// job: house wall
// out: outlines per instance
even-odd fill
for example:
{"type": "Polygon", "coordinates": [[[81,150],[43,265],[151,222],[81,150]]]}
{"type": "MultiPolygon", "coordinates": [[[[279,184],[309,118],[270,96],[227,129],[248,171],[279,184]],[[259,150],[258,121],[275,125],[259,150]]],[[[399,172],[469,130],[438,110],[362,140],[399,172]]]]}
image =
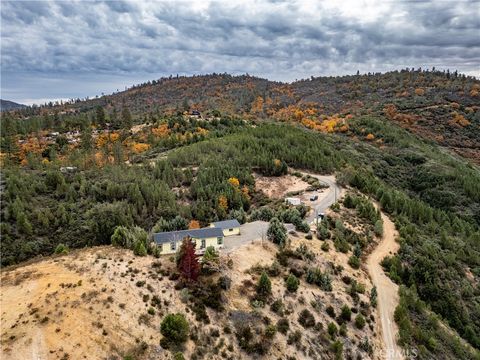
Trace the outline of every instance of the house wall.
{"type": "Polygon", "coordinates": [[[239,235],[240,233],[240,228],[238,227],[234,227],[236,228],[228,229],[224,229],[222,230],[225,237],[226,236],[239,235]]]}
{"type": "MultiPolygon", "coordinates": [[[[197,238],[191,239],[195,241],[196,245],[195,249],[197,253],[203,253],[207,247],[212,246],[216,249],[220,249],[224,247],[224,238],[222,238],[222,243],[218,245],[218,241],[217,237],[213,237],[209,238],[205,238],[205,247],[201,249],[202,239],[195,239],[197,238]]],[[[171,249],[171,244],[169,243],[165,243],[157,245],[161,248],[161,254],[164,255],[171,254],[175,254],[178,249],[180,248],[182,241],[177,241],[176,245],[176,249],[174,250],[171,249]]]]}

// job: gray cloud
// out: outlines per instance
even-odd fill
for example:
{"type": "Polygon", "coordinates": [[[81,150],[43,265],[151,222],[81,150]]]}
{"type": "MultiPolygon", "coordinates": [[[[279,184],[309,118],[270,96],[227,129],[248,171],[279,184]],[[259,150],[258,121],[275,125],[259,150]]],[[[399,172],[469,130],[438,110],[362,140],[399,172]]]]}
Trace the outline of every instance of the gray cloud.
{"type": "Polygon", "coordinates": [[[112,1],[3,1],[1,9],[2,64],[2,97],[20,101],[33,99],[77,97],[116,90],[122,77],[128,85],[132,79],[141,81],[171,74],[192,74],[216,72],[248,73],[278,80],[288,81],[313,75],[329,75],[373,71],[383,71],[404,67],[423,67],[452,68],[478,76],[480,72],[480,3],[476,1],[422,1],[377,2],[352,0],[339,2],[301,1],[147,1],[112,1]],[[44,87],[45,78],[55,85],[54,89],[44,87]],[[24,85],[27,78],[29,86],[24,85]]]}

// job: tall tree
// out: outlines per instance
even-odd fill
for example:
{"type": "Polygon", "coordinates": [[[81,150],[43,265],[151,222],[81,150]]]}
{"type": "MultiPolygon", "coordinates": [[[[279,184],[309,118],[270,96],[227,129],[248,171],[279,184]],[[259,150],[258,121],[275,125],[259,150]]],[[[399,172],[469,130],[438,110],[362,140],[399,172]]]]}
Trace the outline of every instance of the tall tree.
{"type": "Polygon", "coordinates": [[[96,109],[96,121],[97,125],[101,127],[105,127],[106,123],[105,113],[103,107],[99,105],[96,109]]]}
{"type": "Polygon", "coordinates": [[[132,121],[132,117],[129,109],[124,103],[122,110],[122,124],[125,129],[129,129],[131,128],[133,124],[132,121]]]}
{"type": "Polygon", "coordinates": [[[181,256],[179,260],[178,268],[185,279],[189,281],[197,281],[200,271],[200,266],[197,255],[195,253],[195,243],[191,239],[187,237],[183,241],[180,249],[179,249],[181,256]]]}

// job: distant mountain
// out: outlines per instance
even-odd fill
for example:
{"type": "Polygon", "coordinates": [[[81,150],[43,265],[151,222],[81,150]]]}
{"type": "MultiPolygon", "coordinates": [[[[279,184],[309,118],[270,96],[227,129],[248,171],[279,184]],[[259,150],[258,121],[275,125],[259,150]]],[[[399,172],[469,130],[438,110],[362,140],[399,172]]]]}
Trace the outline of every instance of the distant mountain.
{"type": "Polygon", "coordinates": [[[0,99],[0,111],[6,111],[25,108],[28,107],[25,105],[16,103],[11,101],[0,99]]]}

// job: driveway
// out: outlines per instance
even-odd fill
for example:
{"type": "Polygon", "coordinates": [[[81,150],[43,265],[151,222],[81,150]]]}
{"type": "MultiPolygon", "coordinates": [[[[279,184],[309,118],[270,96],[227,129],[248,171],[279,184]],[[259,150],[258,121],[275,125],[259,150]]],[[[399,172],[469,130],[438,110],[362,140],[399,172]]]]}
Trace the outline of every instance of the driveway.
{"type": "MultiPolygon", "coordinates": [[[[326,209],[330,207],[341,195],[342,189],[338,186],[334,175],[319,175],[305,172],[302,174],[308,174],[318,179],[323,183],[330,186],[322,191],[309,192],[308,197],[316,193],[319,197],[317,201],[304,201],[304,203],[312,208],[312,209],[305,219],[309,224],[313,222],[315,218],[315,214],[324,213],[326,209]]],[[[223,251],[227,253],[239,247],[250,243],[256,240],[263,240],[267,241],[266,234],[268,229],[269,223],[264,221],[253,221],[255,222],[246,223],[240,226],[240,235],[228,236],[224,238],[224,247],[223,251]]],[[[294,226],[291,224],[284,224],[288,232],[294,230],[294,226]]]]}
{"type": "MultiPolygon", "coordinates": [[[[267,231],[269,226],[269,222],[258,220],[250,223],[246,223],[240,226],[240,235],[228,236],[224,237],[224,246],[223,251],[227,253],[239,247],[250,243],[254,241],[261,241],[262,239],[267,242],[267,231]]],[[[284,223],[284,225],[288,232],[293,231],[295,228],[293,224],[284,223]]]]}
{"type": "Polygon", "coordinates": [[[305,201],[305,204],[310,206],[313,210],[307,215],[306,220],[309,224],[313,222],[315,218],[316,214],[323,213],[342,196],[342,189],[336,182],[335,175],[320,175],[309,173],[304,172],[303,174],[307,174],[318,179],[322,183],[323,183],[329,187],[321,192],[320,191],[308,192],[309,197],[313,195],[318,195],[318,200],[314,201],[305,201]]]}

